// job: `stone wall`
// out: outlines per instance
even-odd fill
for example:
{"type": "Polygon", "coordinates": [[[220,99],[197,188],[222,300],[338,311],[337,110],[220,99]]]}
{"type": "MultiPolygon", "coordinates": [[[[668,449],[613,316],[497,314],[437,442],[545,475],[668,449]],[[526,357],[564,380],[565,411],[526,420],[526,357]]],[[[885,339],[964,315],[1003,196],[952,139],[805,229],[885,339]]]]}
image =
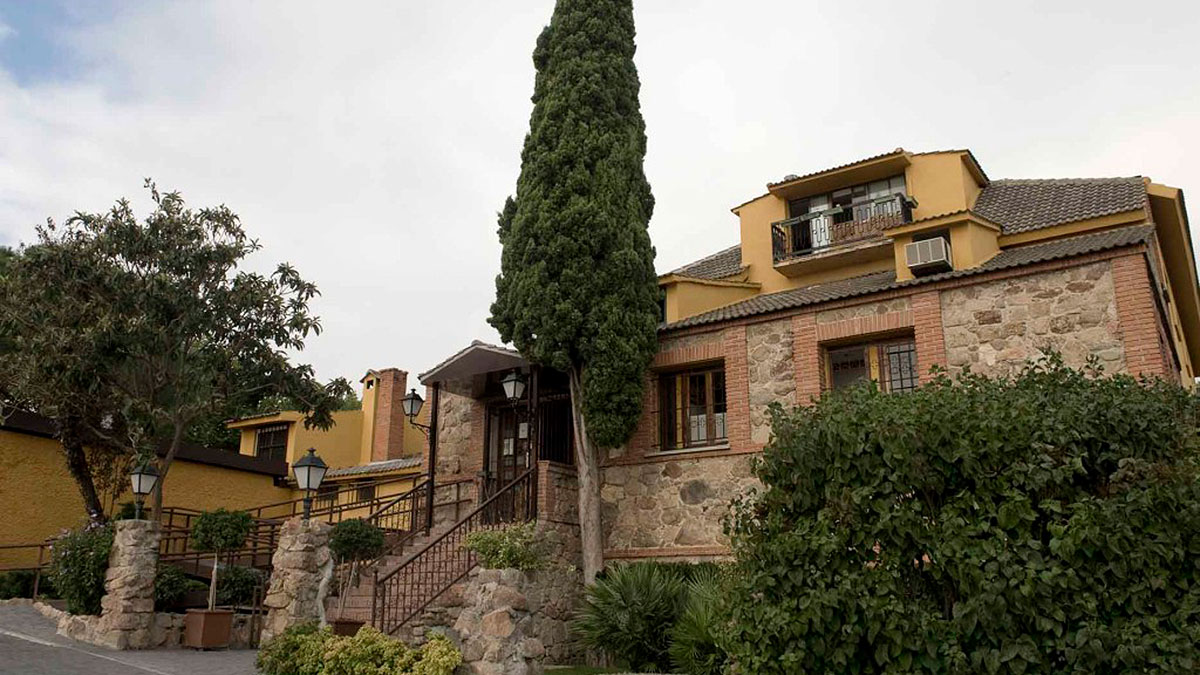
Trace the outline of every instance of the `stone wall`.
{"type": "Polygon", "coordinates": [[[1109,373],[1125,371],[1125,358],[1110,262],[1104,262],[948,290],[940,294],[948,369],[954,376],[969,366],[973,372],[989,375],[1007,375],[1019,370],[1025,363],[1051,349],[1059,351],[1068,365],[1077,368],[1085,365],[1090,355],[1096,355],[1109,373]]]}
{"type": "Polygon", "coordinates": [[[692,459],[683,455],[676,459],[645,464],[608,466],[602,469],[601,509],[606,551],[620,551],[626,549],[657,549],[675,547],[721,547],[726,545],[720,522],[728,512],[730,499],[756,483],[749,469],[749,454],[692,459]]]}
{"type": "Polygon", "coordinates": [[[518,675],[543,672],[544,665],[568,664],[580,660],[581,654],[570,638],[567,626],[582,593],[582,580],[579,572],[562,568],[531,572],[516,570],[475,569],[470,575],[462,596],[466,599],[449,634],[462,649],[465,671],[482,675],[518,675]]]}
{"type": "MultiPolygon", "coordinates": [[[[55,621],[59,634],[81,641],[90,642],[87,638],[89,632],[94,632],[98,617],[78,616],[71,615],[48,604],[27,599],[13,599],[0,602],[0,606],[12,604],[30,605],[45,616],[55,621]]],[[[155,612],[150,630],[150,639],[147,648],[156,649],[168,649],[181,648],[183,644],[185,614],[162,612],[155,612]]],[[[246,649],[255,647],[256,617],[248,614],[234,614],[230,644],[230,649],[246,649]]]]}
{"type": "Polygon", "coordinates": [[[443,384],[439,392],[438,433],[436,477],[440,480],[458,477],[474,477],[482,468],[483,430],[483,403],[472,398],[469,383],[450,381],[443,384]]]}
{"type": "Polygon", "coordinates": [[[314,520],[306,521],[298,517],[286,521],[280,529],[279,544],[272,558],[273,569],[267,594],[263,603],[268,612],[261,637],[264,642],[281,633],[290,626],[310,621],[325,622],[324,609],[325,599],[328,594],[334,566],[328,544],[332,527],[329,523],[314,520]]]}
{"type": "Polygon", "coordinates": [[[100,616],[75,616],[64,614],[58,618],[58,632],[66,637],[112,649],[146,649],[154,646],[153,630],[156,623],[154,608],[154,583],[157,567],[160,530],[158,522],[142,520],[122,520],[115,523],[115,534],[105,578],[105,594],[101,600],[102,612],[100,616]]]}
{"type": "Polygon", "coordinates": [[[794,406],[796,386],[793,362],[793,337],[790,318],[747,326],[746,333],[751,439],[755,444],[766,444],[770,437],[770,421],[768,410],[769,404],[778,403],[786,407],[794,406]]]}

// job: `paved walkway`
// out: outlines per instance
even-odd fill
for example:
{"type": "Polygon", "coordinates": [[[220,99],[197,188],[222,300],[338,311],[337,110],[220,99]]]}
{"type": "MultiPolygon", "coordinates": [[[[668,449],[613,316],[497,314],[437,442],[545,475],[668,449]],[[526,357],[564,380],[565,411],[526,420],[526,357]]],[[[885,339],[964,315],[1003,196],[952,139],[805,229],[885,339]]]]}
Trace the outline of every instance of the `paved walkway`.
{"type": "Polygon", "coordinates": [[[56,634],[54,623],[29,605],[0,606],[0,674],[10,675],[254,675],[255,650],[239,650],[203,652],[186,649],[147,651],[111,651],[77,642],[56,634]]]}

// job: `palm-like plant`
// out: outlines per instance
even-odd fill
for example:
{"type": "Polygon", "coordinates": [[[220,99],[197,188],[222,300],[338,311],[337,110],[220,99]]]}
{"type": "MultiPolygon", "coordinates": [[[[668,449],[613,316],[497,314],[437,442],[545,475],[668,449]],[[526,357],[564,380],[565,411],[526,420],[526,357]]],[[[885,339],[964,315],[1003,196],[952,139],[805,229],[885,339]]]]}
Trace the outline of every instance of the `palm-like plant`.
{"type": "Polygon", "coordinates": [[[650,672],[665,670],[670,662],[668,650],[671,634],[670,628],[680,616],[685,604],[685,584],[677,574],[672,574],[656,565],[642,564],[619,564],[607,569],[604,575],[586,589],[583,603],[572,624],[572,630],[583,645],[603,651],[617,661],[620,666],[650,672]]]}
{"type": "Polygon", "coordinates": [[[684,610],[671,632],[670,657],[677,671],[691,675],[719,675],[726,671],[727,655],[717,639],[721,632],[721,620],[720,603],[721,591],[720,574],[716,568],[707,567],[696,570],[694,578],[687,586],[687,599],[684,610]]]}

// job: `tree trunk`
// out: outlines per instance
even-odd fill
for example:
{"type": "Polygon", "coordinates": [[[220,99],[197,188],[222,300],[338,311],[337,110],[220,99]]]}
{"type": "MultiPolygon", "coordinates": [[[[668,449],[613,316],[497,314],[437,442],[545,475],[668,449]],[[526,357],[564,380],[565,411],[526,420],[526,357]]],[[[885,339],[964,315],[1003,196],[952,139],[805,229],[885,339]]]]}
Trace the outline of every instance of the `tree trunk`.
{"type": "Polygon", "coordinates": [[[90,521],[94,523],[103,523],[106,519],[103,507],[96,489],[84,447],[78,436],[68,422],[60,426],[59,433],[59,440],[63,447],[68,470],[75,481],[79,490],[90,521]]]}
{"type": "Polygon", "coordinates": [[[584,584],[592,584],[604,565],[600,510],[600,481],[597,452],[587,433],[582,406],[582,368],[573,365],[569,372],[570,395],[575,441],[575,454],[578,483],[579,517],[584,584]]]}
{"type": "Polygon", "coordinates": [[[208,602],[208,608],[210,612],[215,609],[216,599],[216,592],[218,580],[218,570],[219,552],[214,553],[213,567],[211,572],[208,602]]]}
{"type": "Polygon", "coordinates": [[[182,443],[185,427],[178,423],[175,427],[170,447],[166,455],[157,461],[159,474],[158,480],[153,491],[153,516],[147,519],[161,521],[161,511],[163,503],[163,487],[170,467],[182,443]]]}

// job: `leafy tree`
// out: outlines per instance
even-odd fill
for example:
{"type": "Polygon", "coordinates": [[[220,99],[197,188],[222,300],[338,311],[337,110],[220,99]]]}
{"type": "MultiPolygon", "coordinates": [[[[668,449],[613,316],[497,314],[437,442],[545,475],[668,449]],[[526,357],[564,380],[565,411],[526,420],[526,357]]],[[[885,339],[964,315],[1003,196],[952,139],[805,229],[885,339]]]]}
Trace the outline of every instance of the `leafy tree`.
{"type": "Polygon", "coordinates": [[[1196,397],[1174,384],[1069,369],[1053,356],[1006,380],[968,375],[953,383],[945,377],[908,395],[887,395],[870,386],[822,398],[815,406],[773,412],[773,440],[754,467],[763,491],[737,503],[730,530],[737,567],[729,579],[731,608],[725,642],[740,670],[758,673],[833,672],[1195,672],[1200,634],[1200,469],[1196,397]]]}
{"type": "Polygon", "coordinates": [[[599,509],[598,446],[613,447],[627,440],[640,415],[646,370],[657,347],[658,289],[653,265],[654,255],[647,229],[654,202],[642,168],[647,139],[638,101],[639,82],[633,59],[635,48],[632,0],[558,0],[550,23],[539,36],[533,58],[537,70],[529,135],[525,140],[515,199],[508,199],[499,218],[499,236],[503,246],[502,263],[490,320],[505,341],[511,341],[529,361],[564,371],[569,377],[574,425],[585,580],[592,582],[603,564],[599,509]]]}
{"type": "MultiPolygon", "coordinates": [[[[176,192],[161,194],[150,181],[146,182],[156,209],[140,223],[125,199],[103,214],[78,213],[60,226],[51,222],[38,230],[38,244],[25,249],[4,287],[14,292],[0,302],[0,319],[7,334],[16,336],[15,360],[0,367],[6,388],[32,403],[33,409],[58,421],[70,466],[74,446],[123,447],[126,456],[156,454],[160,479],[152,502],[156,511],[161,507],[162,491],[172,463],[191,427],[219,412],[250,407],[267,395],[286,394],[306,416],[306,425],[327,428],[332,424],[331,412],[345,395],[344,379],[323,386],[315,381],[311,365],[292,365],[286,352],[302,350],[306,336],[319,332],[320,325],[307,306],[318,290],[285,263],[268,276],[238,269],[244,258],[261,247],[244,232],[237,216],[225,206],[191,210],[176,192]]],[[[71,471],[86,492],[83,469],[71,471]]]]}
{"type": "Polygon", "coordinates": [[[191,537],[193,549],[201,553],[213,553],[213,565],[210,579],[209,600],[208,610],[215,609],[217,594],[219,557],[222,552],[242,548],[249,534],[254,521],[248,513],[241,511],[231,511],[221,508],[214,511],[203,513],[196,521],[192,529],[191,537]]]}
{"type": "MultiPolygon", "coordinates": [[[[123,428],[119,395],[106,375],[114,366],[116,349],[101,317],[108,311],[103,302],[90,295],[102,276],[99,270],[81,262],[87,255],[83,241],[65,237],[53,244],[26,247],[18,254],[7,257],[0,279],[0,415],[19,410],[33,411],[52,420],[68,470],[77,485],[90,522],[99,523],[105,521],[102,493],[118,484],[117,473],[124,469],[128,448],[112,440],[123,428]]],[[[38,230],[47,242],[53,224],[38,230]]]]}

